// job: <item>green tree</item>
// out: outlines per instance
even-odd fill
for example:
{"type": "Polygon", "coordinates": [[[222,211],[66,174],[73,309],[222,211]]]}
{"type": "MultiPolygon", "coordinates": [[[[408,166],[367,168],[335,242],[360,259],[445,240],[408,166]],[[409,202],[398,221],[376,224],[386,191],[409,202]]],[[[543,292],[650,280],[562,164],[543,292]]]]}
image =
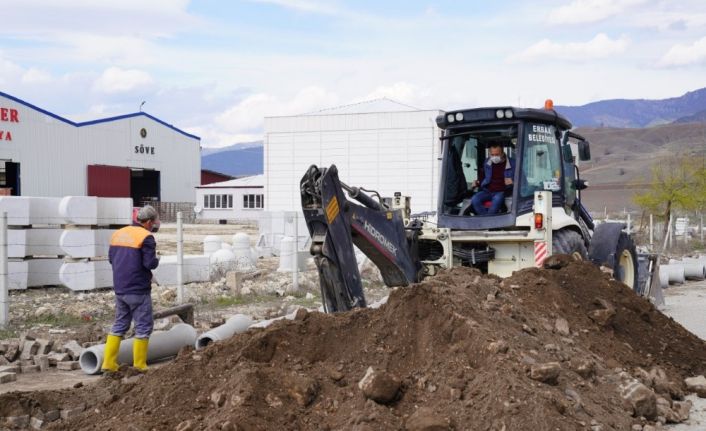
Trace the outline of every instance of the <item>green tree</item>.
{"type": "Polygon", "coordinates": [[[691,211],[706,208],[706,168],[703,157],[673,156],[659,161],[651,167],[651,176],[648,189],[634,196],[634,202],[644,210],[662,217],[666,220],[670,219],[671,214],[675,210],[691,211]]]}

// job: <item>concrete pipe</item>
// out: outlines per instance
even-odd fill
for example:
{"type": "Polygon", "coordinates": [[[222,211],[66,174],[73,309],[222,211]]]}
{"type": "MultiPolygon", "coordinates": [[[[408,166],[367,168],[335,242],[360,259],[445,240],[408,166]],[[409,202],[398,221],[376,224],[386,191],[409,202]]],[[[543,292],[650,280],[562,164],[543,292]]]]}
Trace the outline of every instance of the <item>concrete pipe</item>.
{"type": "Polygon", "coordinates": [[[201,349],[213,342],[224,340],[230,338],[235,334],[244,332],[253,324],[253,320],[248,316],[241,314],[236,314],[228,319],[224,324],[204,333],[196,339],[195,344],[196,349],[201,349]]]}
{"type": "Polygon", "coordinates": [[[660,266],[660,271],[665,271],[668,276],[669,284],[683,284],[685,281],[684,266],[677,264],[671,264],[669,265],[664,265],[660,266]]]}
{"type": "Polygon", "coordinates": [[[684,268],[685,278],[689,280],[704,280],[706,277],[706,268],[703,264],[699,263],[693,263],[685,262],[681,264],[684,268]]]}
{"type": "MultiPolygon", "coordinates": [[[[197,332],[191,325],[181,323],[176,325],[167,331],[159,331],[152,334],[149,340],[147,361],[150,363],[176,355],[180,349],[186,346],[194,345],[197,337],[197,332]]],[[[103,360],[105,344],[100,344],[88,348],[83,351],[79,358],[79,363],[85,374],[99,374],[103,360]]],[[[121,342],[118,358],[118,363],[130,365],[133,361],[132,347],[134,338],[130,338],[121,342]]]]}
{"type": "Polygon", "coordinates": [[[702,280],[706,278],[706,259],[702,258],[685,258],[682,260],[682,264],[685,265],[685,275],[687,279],[702,280]],[[691,265],[697,266],[694,268],[686,269],[691,265]]]}

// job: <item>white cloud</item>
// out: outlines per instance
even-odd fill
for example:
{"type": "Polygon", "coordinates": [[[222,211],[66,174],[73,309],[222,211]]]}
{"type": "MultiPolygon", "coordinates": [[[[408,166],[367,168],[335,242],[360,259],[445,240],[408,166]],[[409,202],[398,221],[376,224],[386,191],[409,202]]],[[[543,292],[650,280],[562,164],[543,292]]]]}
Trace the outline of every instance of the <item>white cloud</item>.
{"type": "Polygon", "coordinates": [[[384,98],[388,98],[395,101],[411,105],[420,108],[424,108],[429,99],[432,95],[430,90],[425,88],[420,88],[419,86],[409,82],[402,81],[387,85],[379,86],[362,98],[355,101],[363,101],[384,98]]]}
{"type": "Polygon", "coordinates": [[[303,12],[331,15],[339,14],[340,10],[333,5],[331,1],[301,0],[250,0],[258,3],[271,4],[303,12]]]}
{"type": "MultiPolygon", "coordinates": [[[[223,131],[231,135],[251,135],[258,132],[261,138],[264,117],[271,116],[296,115],[311,112],[330,107],[340,102],[337,95],[320,87],[311,86],[300,90],[291,100],[283,100],[278,97],[264,93],[254,94],[245,98],[241,102],[215,117],[215,124],[223,131]]],[[[232,143],[237,141],[229,141],[232,143]]]]}
{"type": "Polygon", "coordinates": [[[661,58],[658,64],[665,67],[694,65],[706,62],[706,37],[704,37],[691,44],[677,44],[671,47],[667,53],[661,58]]]}
{"type": "Polygon", "coordinates": [[[23,84],[45,84],[51,82],[53,79],[52,75],[46,71],[34,68],[30,68],[22,74],[21,80],[23,84]]]}
{"type": "Polygon", "coordinates": [[[101,76],[94,81],[93,88],[96,91],[109,94],[127,92],[136,89],[150,86],[154,81],[149,73],[135,69],[123,69],[116,67],[110,67],[103,72],[101,76]]]}
{"type": "Polygon", "coordinates": [[[4,58],[2,52],[0,52],[0,84],[7,85],[15,80],[23,74],[23,68],[17,64],[11,61],[4,58]]]}
{"type": "Polygon", "coordinates": [[[530,62],[547,59],[573,61],[592,60],[604,58],[609,58],[617,54],[624,53],[629,44],[629,40],[624,37],[617,39],[612,39],[604,33],[600,33],[588,42],[578,42],[560,43],[554,42],[548,39],[544,39],[534,44],[527,48],[522,52],[510,58],[510,62],[530,62]]]}
{"type": "Polygon", "coordinates": [[[575,0],[570,3],[553,10],[548,14],[548,21],[553,24],[567,24],[590,23],[601,21],[611,17],[622,13],[628,9],[647,2],[647,0],[575,0]]]}

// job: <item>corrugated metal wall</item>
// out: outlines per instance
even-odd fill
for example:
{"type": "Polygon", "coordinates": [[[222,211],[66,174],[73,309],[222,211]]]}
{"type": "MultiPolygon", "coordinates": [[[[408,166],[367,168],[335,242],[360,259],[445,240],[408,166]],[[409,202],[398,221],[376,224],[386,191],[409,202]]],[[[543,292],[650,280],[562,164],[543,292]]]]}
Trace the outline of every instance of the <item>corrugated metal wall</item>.
{"type": "Polygon", "coordinates": [[[79,127],[64,122],[0,95],[0,106],[19,110],[19,123],[0,122],[0,130],[11,130],[12,141],[0,141],[0,158],[20,162],[22,194],[28,196],[49,196],[86,195],[88,191],[87,165],[107,165],[160,170],[161,174],[161,200],[175,202],[194,202],[194,188],[200,184],[200,141],[184,135],[146,116],[139,116],[79,127]],[[139,131],[143,128],[147,130],[146,138],[142,138],[139,131]],[[150,149],[149,153],[139,151],[140,146],[150,149]]]}
{"type": "Polygon", "coordinates": [[[440,150],[439,133],[434,120],[440,111],[416,111],[408,112],[286,117],[265,118],[265,146],[264,151],[266,210],[292,210],[300,207],[299,181],[310,164],[322,166],[337,165],[341,179],[348,184],[378,190],[383,196],[392,196],[395,191],[412,197],[413,212],[436,210],[440,150]]]}

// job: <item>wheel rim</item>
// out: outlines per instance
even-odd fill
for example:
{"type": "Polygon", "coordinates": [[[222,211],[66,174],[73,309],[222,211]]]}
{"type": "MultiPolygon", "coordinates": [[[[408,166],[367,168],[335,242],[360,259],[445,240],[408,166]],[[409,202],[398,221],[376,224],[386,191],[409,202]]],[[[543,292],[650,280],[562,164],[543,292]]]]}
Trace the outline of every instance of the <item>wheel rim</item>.
{"type": "Polygon", "coordinates": [[[619,258],[619,265],[623,278],[621,281],[629,287],[631,288],[634,286],[634,282],[635,266],[632,253],[627,249],[623,250],[619,258]]]}
{"type": "Polygon", "coordinates": [[[578,261],[582,261],[583,260],[583,256],[579,251],[575,251],[570,255],[572,256],[574,260],[578,261]]]}

